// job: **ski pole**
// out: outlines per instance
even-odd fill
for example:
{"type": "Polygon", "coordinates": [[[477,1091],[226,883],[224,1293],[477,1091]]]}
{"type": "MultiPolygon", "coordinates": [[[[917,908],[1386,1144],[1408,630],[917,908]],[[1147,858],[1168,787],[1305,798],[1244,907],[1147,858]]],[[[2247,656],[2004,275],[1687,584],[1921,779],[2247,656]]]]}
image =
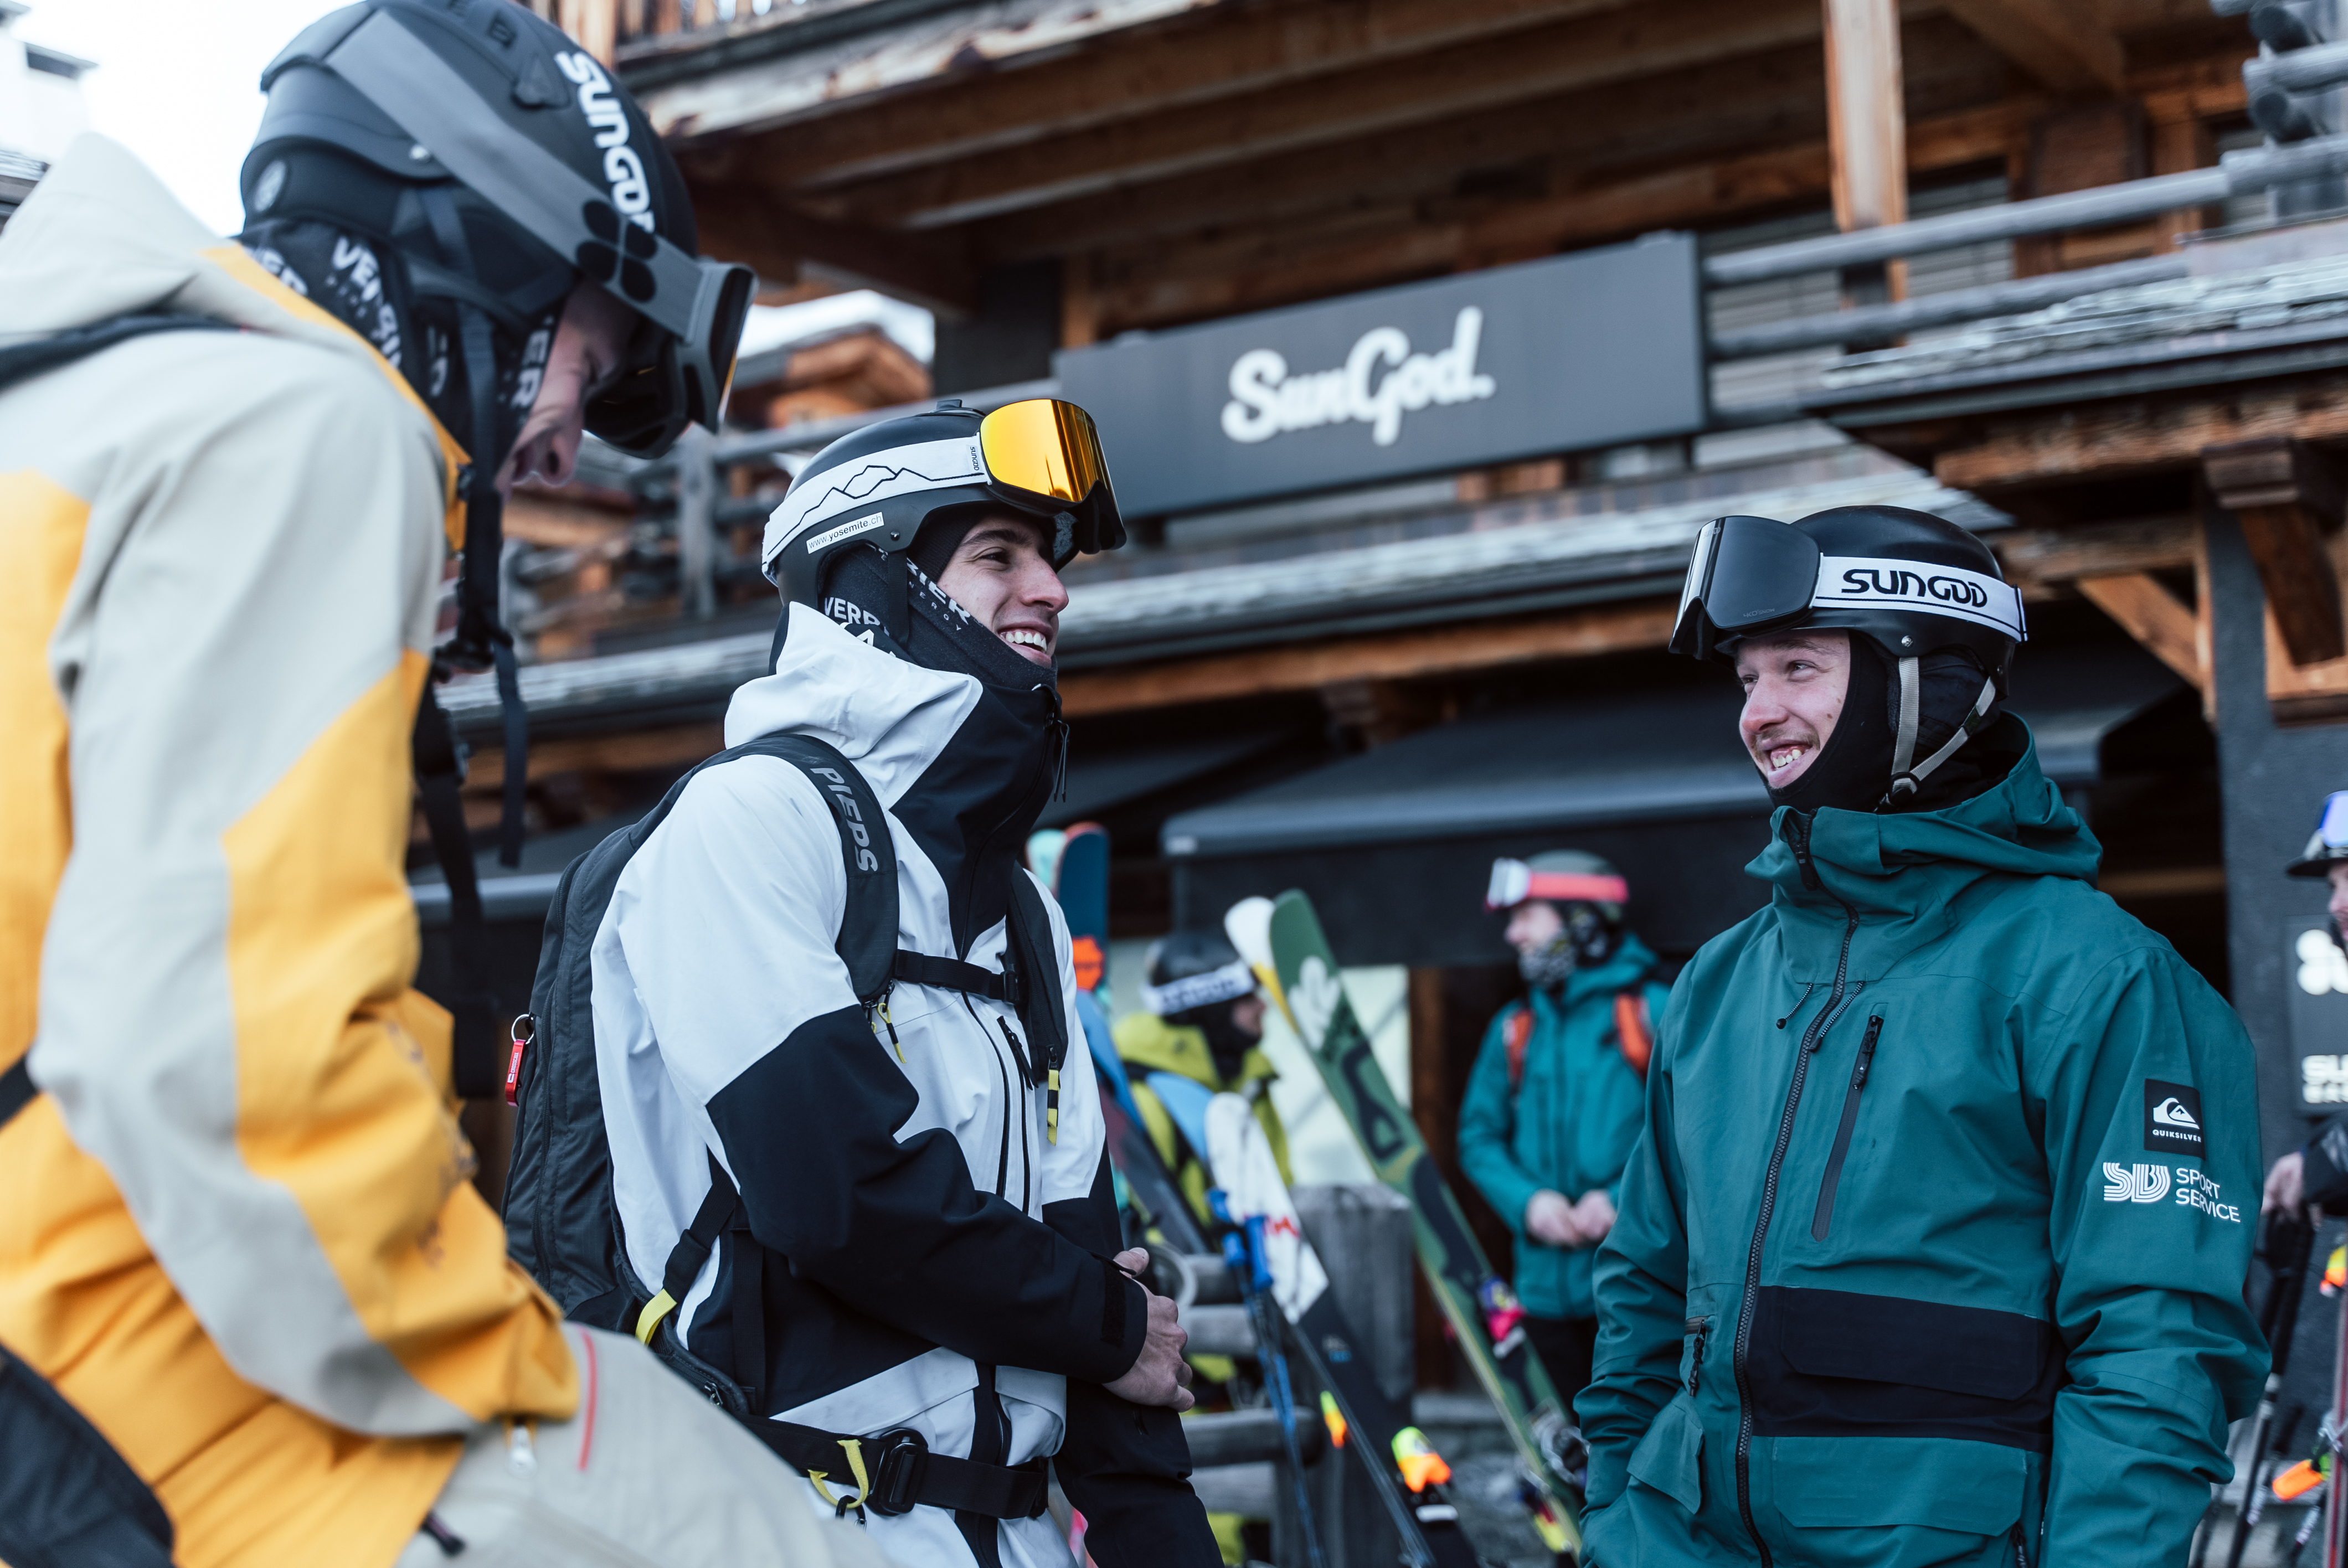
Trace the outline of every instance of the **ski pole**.
{"type": "Polygon", "coordinates": [[[2264,1512],[2264,1483],[2279,1393],[2287,1369],[2306,1266],[2313,1242],[2313,1228],[2291,1211],[2278,1211],[2267,1220],[2262,1251],[2270,1270],[2270,1283],[2260,1315],[2260,1327],[2271,1347],[2271,1368],[2256,1413],[2249,1443],[2242,1503],[2229,1548],[2226,1568],[2240,1568],[2247,1543],[2264,1512]]]}
{"type": "MultiPolygon", "coordinates": [[[[1263,1246],[1263,1227],[1261,1216],[1251,1216],[1221,1238],[1225,1259],[1246,1300],[1265,1373],[1265,1389],[1271,1399],[1294,1488],[1300,1524],[1311,1568],[1325,1568],[1305,1477],[1292,1389],[1270,1290],[1272,1280],[1263,1246]]],[[[1209,1203],[1218,1220],[1233,1224],[1227,1199],[1220,1188],[1210,1192],[1209,1203]]]]}

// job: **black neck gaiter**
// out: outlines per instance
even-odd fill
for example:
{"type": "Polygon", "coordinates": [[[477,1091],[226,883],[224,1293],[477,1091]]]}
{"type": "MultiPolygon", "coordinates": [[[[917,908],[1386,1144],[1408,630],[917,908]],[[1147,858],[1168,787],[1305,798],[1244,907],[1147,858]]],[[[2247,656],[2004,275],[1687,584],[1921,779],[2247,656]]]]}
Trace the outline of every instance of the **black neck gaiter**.
{"type": "Polygon", "coordinates": [[[1789,806],[1806,813],[1827,807],[1865,812],[1874,810],[1889,786],[1895,735],[1890,708],[1896,696],[1890,684],[1890,661],[1868,636],[1850,633],[1847,693],[1835,727],[1806,771],[1786,787],[1768,789],[1774,805],[1789,806]]]}
{"type": "Polygon", "coordinates": [[[915,567],[875,550],[856,548],[839,559],[824,589],[826,615],[875,646],[924,668],[975,677],[982,688],[978,703],[922,776],[892,808],[938,868],[945,883],[956,954],[966,954],[974,939],[1005,917],[1026,838],[1058,783],[1066,741],[1052,671],[1024,660],[915,567]],[[905,572],[910,648],[899,649],[886,630],[899,572],[905,572]]]}
{"type": "Polygon", "coordinates": [[[562,306],[559,301],[521,333],[492,321],[491,338],[496,383],[496,452],[471,453],[475,440],[469,385],[464,371],[456,304],[443,297],[414,293],[400,251],[324,220],[291,218],[251,225],[242,241],[259,262],[289,287],[358,333],[400,373],[473,461],[500,466],[518,436],[541,384],[562,306]]]}

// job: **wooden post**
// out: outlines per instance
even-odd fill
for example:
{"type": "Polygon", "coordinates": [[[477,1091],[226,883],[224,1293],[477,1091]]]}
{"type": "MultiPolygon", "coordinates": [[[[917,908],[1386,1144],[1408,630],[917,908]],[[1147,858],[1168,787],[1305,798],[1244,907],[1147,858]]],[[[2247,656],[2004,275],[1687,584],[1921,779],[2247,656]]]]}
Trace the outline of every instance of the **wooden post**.
{"type": "Polygon", "coordinates": [[[711,433],[692,425],[676,443],[678,496],[676,527],[680,573],[681,613],[687,618],[706,619],[715,614],[715,512],[717,486],[711,433]]]}
{"type": "Polygon", "coordinates": [[[2212,446],[2203,455],[2203,471],[2218,503],[2235,514],[2256,563],[2281,639],[2292,664],[2305,666],[2342,658],[2348,649],[2343,628],[2340,584],[2325,538],[2341,526],[2343,485],[2330,457],[2289,436],[2212,446]]]}
{"type": "MultiPolygon", "coordinates": [[[[1903,222],[1907,217],[1907,144],[1898,0],[1823,0],[1833,209],[1838,228],[1849,231],[1903,222]]],[[[1855,303],[1870,294],[1891,301],[1905,297],[1905,265],[1896,261],[1874,278],[1846,277],[1855,303]]]]}

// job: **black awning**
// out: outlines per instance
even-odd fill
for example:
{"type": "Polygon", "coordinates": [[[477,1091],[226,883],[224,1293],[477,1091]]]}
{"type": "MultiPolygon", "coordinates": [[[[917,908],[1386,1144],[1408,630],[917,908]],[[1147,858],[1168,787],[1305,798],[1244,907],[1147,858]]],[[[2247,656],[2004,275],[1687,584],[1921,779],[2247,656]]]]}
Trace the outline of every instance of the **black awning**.
{"type": "Polygon", "coordinates": [[[1070,755],[1064,797],[1051,801],[1038,819],[1039,827],[1060,827],[1089,820],[1134,801],[1188,784],[1261,754],[1292,737],[1290,729],[1248,731],[1117,750],[1089,748],[1080,740],[1070,755]]]}
{"type": "MultiPolygon", "coordinates": [[[[1572,845],[1610,858],[1632,884],[1631,922],[1653,947],[1684,954],[1762,905],[1766,889],[1741,870],[1765,843],[1768,799],[1735,734],[1739,693],[1726,679],[1637,692],[1587,696],[1469,717],[1167,822],[1160,843],[1175,871],[1177,919],[1210,923],[1238,898],[1300,886],[1313,897],[1335,950],[1347,964],[1462,965],[1507,961],[1497,919],[1481,909],[1490,859],[1572,845]]],[[[2102,777],[2104,747],[2116,729],[2184,689],[2174,674],[2132,645],[2026,650],[2016,664],[2012,706],[2032,723],[2049,777],[2069,790],[2102,777]]]]}

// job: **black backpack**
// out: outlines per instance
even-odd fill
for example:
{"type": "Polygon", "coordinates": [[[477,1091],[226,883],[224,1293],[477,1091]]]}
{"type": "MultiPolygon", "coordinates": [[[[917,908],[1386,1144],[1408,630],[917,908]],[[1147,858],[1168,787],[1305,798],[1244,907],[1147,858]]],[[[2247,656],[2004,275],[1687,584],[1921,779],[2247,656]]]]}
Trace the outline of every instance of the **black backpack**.
{"type": "MultiPolygon", "coordinates": [[[[830,745],[804,734],[765,735],[706,759],[676,783],[648,815],[576,858],[562,874],[550,906],[530,1013],[516,1020],[507,1092],[519,1114],[504,1204],[510,1254],[540,1281],[572,1320],[637,1336],[664,1361],[798,1465],[792,1434],[812,1431],[764,1419],[763,1260],[733,1184],[713,1156],[711,1192],[673,1251],[658,1282],[639,1279],[623,1245],[600,1096],[591,1001],[592,945],[621,873],[699,771],[747,756],[774,756],[799,767],[834,810],[849,889],[837,950],[867,1011],[880,1008],[896,979],[985,996],[1015,1008],[1029,1035],[1030,1085],[1047,1086],[1047,1117],[1056,1122],[1056,1085],[1068,1044],[1048,916],[1032,881],[1016,876],[1004,971],[898,949],[898,869],[883,810],[857,768],[830,745]],[[733,1231],[739,1261],[731,1270],[734,1368],[717,1368],[687,1349],[670,1316],[726,1232],[733,1231]]],[[[819,1465],[833,1436],[819,1433],[819,1465]]]]}

